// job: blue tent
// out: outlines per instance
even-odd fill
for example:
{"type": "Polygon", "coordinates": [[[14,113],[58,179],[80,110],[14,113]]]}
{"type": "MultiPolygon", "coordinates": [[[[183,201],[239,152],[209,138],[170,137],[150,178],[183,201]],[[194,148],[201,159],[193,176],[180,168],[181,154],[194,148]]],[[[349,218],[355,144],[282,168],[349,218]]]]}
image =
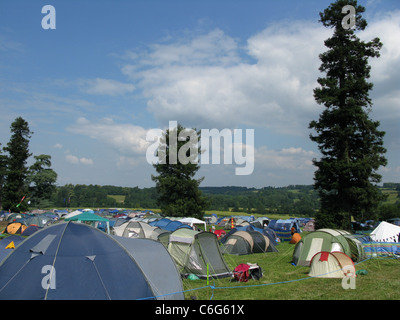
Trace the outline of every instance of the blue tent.
{"type": "Polygon", "coordinates": [[[190,229],[192,228],[188,225],[176,220],[172,220],[165,218],[162,219],[153,221],[149,223],[152,226],[158,227],[165,230],[173,232],[174,231],[181,228],[186,228],[190,229]]]}
{"type": "Polygon", "coordinates": [[[128,248],[106,233],[85,224],[69,222],[56,224],[42,229],[29,237],[16,248],[0,265],[0,299],[21,300],[60,300],[64,299],[85,300],[115,300],[122,299],[126,300],[156,297],[161,294],[178,291],[182,288],[179,274],[170,256],[165,254],[166,250],[162,244],[151,240],[149,248],[143,240],[134,253],[141,258],[133,256],[128,248]],[[142,261],[148,261],[151,250],[152,263],[144,267],[142,261]],[[149,272],[143,268],[154,268],[149,272]],[[168,282],[164,281],[168,272],[168,282]]]}
{"type": "Polygon", "coordinates": [[[22,242],[25,238],[19,235],[10,235],[5,237],[1,238],[0,243],[0,262],[6,258],[8,254],[12,252],[18,244],[22,242]]]}

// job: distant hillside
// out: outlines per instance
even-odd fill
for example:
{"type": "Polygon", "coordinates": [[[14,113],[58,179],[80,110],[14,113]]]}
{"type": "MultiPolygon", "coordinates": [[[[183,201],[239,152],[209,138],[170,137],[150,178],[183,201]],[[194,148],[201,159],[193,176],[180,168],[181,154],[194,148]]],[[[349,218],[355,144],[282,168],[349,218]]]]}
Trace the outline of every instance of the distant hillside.
{"type": "MultiPolygon", "coordinates": [[[[319,201],[318,192],[314,190],[312,185],[292,185],[285,187],[276,187],[252,188],[233,186],[211,187],[200,187],[209,204],[207,210],[241,212],[264,214],[284,214],[294,216],[313,216],[319,208],[319,201]]],[[[58,187],[52,198],[51,206],[56,207],[100,207],[150,208],[157,209],[157,195],[155,187],[148,188],[88,185],[69,185],[58,187]]],[[[396,207],[399,202],[400,183],[384,183],[381,188],[382,192],[388,196],[383,205],[391,205],[396,207]]]]}

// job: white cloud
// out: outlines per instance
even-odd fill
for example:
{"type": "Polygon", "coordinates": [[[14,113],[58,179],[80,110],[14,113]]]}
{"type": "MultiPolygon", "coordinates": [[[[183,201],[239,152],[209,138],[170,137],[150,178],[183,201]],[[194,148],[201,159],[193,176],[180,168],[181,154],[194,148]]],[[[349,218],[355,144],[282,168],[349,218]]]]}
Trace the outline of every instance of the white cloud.
{"type": "Polygon", "coordinates": [[[78,164],[79,162],[79,158],[75,156],[71,155],[66,155],[66,161],[73,164],[78,164]]]}
{"type": "Polygon", "coordinates": [[[86,158],[85,157],[79,158],[76,156],[68,154],[65,158],[66,158],[66,161],[72,164],[78,164],[80,163],[86,165],[92,165],[94,160],[86,158]]]}
{"type": "Polygon", "coordinates": [[[145,155],[149,142],[146,141],[147,130],[142,127],[129,124],[116,124],[111,118],[105,118],[97,122],[90,121],[83,117],[77,118],[77,120],[75,125],[69,127],[68,131],[90,137],[90,138],[102,141],[117,151],[122,155],[127,156],[132,156],[145,155]]]}
{"type": "Polygon", "coordinates": [[[121,70],[132,79],[139,80],[139,84],[148,100],[148,108],[160,122],[164,123],[169,120],[177,120],[189,126],[208,128],[236,127],[242,125],[267,127],[279,132],[297,133],[300,126],[306,126],[306,113],[316,107],[312,95],[318,73],[318,54],[322,51],[324,38],[328,35],[326,30],[313,24],[297,22],[290,26],[270,27],[249,39],[245,48],[247,55],[243,56],[243,51],[236,41],[218,29],[205,35],[177,41],[167,45],[153,45],[147,58],[141,58],[136,66],[128,65],[121,70]],[[216,46],[216,39],[223,44],[216,46]],[[255,63],[247,63],[250,59],[255,63]]]}
{"type": "Polygon", "coordinates": [[[81,88],[81,90],[85,92],[90,94],[101,95],[108,95],[115,96],[133,92],[135,89],[135,85],[128,83],[124,83],[110,79],[96,78],[94,79],[84,79],[78,80],[78,84],[81,88]]]}
{"type": "Polygon", "coordinates": [[[91,165],[93,164],[93,160],[92,159],[84,158],[85,157],[79,159],[80,163],[87,165],[91,165]]]}
{"type": "Polygon", "coordinates": [[[63,148],[62,144],[58,143],[57,142],[54,146],[54,148],[61,149],[63,148]]]}
{"type": "Polygon", "coordinates": [[[265,146],[261,146],[260,148],[256,149],[255,154],[255,159],[256,165],[264,168],[273,170],[277,169],[294,170],[309,170],[311,171],[315,169],[312,163],[312,159],[317,157],[317,154],[313,151],[308,151],[298,147],[299,148],[292,147],[288,148],[284,148],[280,150],[273,150],[269,149],[265,146]]]}

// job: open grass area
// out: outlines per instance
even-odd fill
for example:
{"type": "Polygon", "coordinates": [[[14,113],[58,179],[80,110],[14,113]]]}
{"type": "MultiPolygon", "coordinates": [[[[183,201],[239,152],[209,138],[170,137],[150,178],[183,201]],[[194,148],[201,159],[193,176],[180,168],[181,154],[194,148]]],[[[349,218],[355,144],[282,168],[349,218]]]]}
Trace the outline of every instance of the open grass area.
{"type": "Polygon", "coordinates": [[[367,270],[367,275],[358,275],[356,279],[356,289],[346,289],[342,288],[342,279],[311,278],[307,275],[310,267],[293,266],[291,262],[294,245],[284,242],[277,246],[279,252],[261,253],[241,256],[229,255],[223,255],[226,261],[232,270],[240,263],[256,263],[263,269],[263,277],[259,280],[250,280],[246,283],[233,282],[230,278],[216,279],[210,279],[207,287],[207,280],[183,280],[186,299],[211,300],[395,300],[400,299],[400,280],[398,276],[400,268],[400,260],[393,258],[376,258],[367,260],[355,265],[357,270],[367,270]]]}

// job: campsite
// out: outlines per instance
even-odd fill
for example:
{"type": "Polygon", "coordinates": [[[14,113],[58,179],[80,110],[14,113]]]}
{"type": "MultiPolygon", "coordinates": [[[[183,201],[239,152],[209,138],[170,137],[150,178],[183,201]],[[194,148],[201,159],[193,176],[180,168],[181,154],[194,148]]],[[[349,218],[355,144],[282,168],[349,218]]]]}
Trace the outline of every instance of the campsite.
{"type": "MultiPolygon", "coordinates": [[[[85,218],[92,224],[95,220],[96,228],[86,226],[88,230],[71,229],[72,234],[81,234],[80,239],[62,245],[66,256],[57,260],[68,259],[70,250],[82,252],[82,256],[91,257],[87,263],[94,263],[96,255],[101,256],[107,255],[98,248],[99,243],[115,240],[131,254],[152,286],[130,296],[129,291],[112,293],[112,289],[107,290],[109,297],[87,294],[94,299],[141,299],[152,298],[170,300],[174,299],[197,300],[390,300],[399,298],[398,262],[397,245],[391,242],[366,241],[362,242],[346,232],[330,230],[304,231],[299,230],[302,239],[295,244],[290,242],[285,232],[277,230],[266,236],[257,223],[262,217],[253,217],[254,225],[246,221],[247,217],[238,213],[234,217],[234,228],[225,222],[226,218],[209,214],[205,226],[199,219],[181,219],[188,224],[153,213],[142,213],[142,217],[129,217],[126,213],[114,212],[110,218],[87,209],[65,214],[61,221],[49,223],[25,238],[21,229],[6,229],[12,224],[5,219],[0,223],[2,230],[10,230],[11,235],[2,234],[0,258],[4,259],[0,265],[0,286],[13,277],[13,268],[7,267],[9,275],[3,269],[13,263],[9,256],[5,263],[8,252],[25,246],[29,252],[52,250],[50,244],[43,245],[47,229],[49,234],[61,234],[50,231],[65,226],[79,226],[85,218]],[[340,255],[349,259],[353,256],[354,287],[345,289],[343,283],[349,279],[336,272],[333,260],[338,260],[333,254],[326,252],[299,254],[299,248],[315,248],[316,239],[325,239],[320,244],[321,250],[340,251],[340,255]],[[248,281],[235,281],[234,268],[242,264],[256,266],[261,272],[261,277],[250,277],[248,281]],[[254,250],[243,251],[245,241],[234,234],[247,234],[246,238],[253,233],[258,234],[253,240],[254,250]],[[230,243],[227,249],[217,235],[207,230],[225,230],[226,243],[230,243]],[[333,265],[332,277],[317,274],[326,272],[324,261],[333,265]],[[315,256],[316,263],[303,261],[302,256],[315,256]],[[103,235],[101,239],[91,241],[89,234],[94,231],[96,237],[103,235]],[[240,242],[239,251],[232,251],[233,242],[240,242]],[[41,241],[33,241],[34,234],[41,235],[41,241]],[[35,244],[33,249],[28,246],[29,237],[35,244]],[[102,224],[106,219],[111,232],[109,237],[107,226],[102,224]],[[82,241],[86,243],[84,247],[76,249],[82,241]],[[92,241],[96,243],[95,250],[89,246],[92,241]],[[15,247],[3,249],[12,242],[15,247]],[[283,237],[276,242],[277,234],[283,237]],[[195,221],[198,227],[192,228],[195,221]],[[355,259],[354,252],[359,253],[355,259]]],[[[62,283],[71,277],[79,279],[75,285],[81,284],[80,277],[85,273],[85,261],[81,267],[74,262],[77,270],[73,273],[74,268],[58,266],[57,281],[62,283]]],[[[129,286],[137,286],[134,281],[131,285],[124,280],[129,273],[140,272],[130,267],[128,258],[120,271],[116,265],[111,276],[114,282],[120,281],[129,286]]],[[[80,295],[69,296],[71,291],[63,292],[58,290],[59,295],[51,296],[52,289],[46,299],[88,299],[83,293],[86,289],[79,289],[80,295]]],[[[20,299],[17,281],[10,291],[0,292],[0,299],[20,299]]],[[[392,237],[389,233],[399,231],[392,225],[382,230],[389,223],[381,222],[382,226],[370,233],[392,237]]],[[[269,219],[276,225],[294,225],[291,219],[269,219]]],[[[110,266],[112,259],[108,262],[96,261],[96,269],[101,270],[101,263],[110,266]]],[[[40,286],[36,285],[36,291],[41,291],[40,286]]],[[[73,281],[69,281],[71,286],[74,291],[73,281]]],[[[33,270],[39,267],[32,265],[33,270]]],[[[21,265],[24,260],[19,259],[21,265]]]]}

